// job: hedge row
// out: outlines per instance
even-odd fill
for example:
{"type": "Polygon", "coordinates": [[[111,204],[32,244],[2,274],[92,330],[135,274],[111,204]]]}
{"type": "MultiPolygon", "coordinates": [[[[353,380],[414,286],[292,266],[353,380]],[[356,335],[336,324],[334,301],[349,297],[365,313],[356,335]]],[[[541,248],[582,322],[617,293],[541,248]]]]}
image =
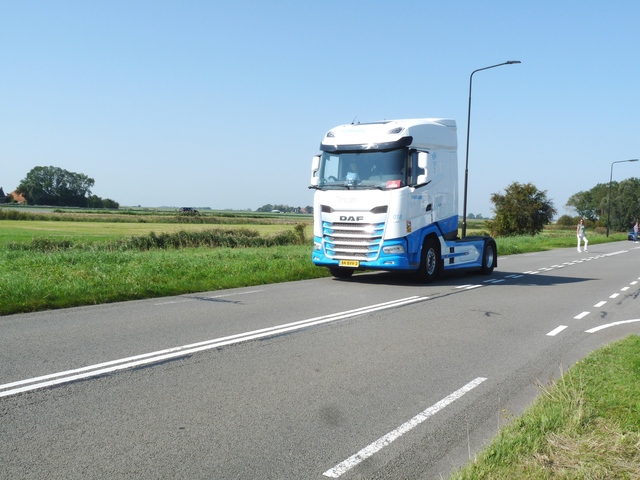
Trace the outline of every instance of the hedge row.
{"type": "Polygon", "coordinates": [[[304,224],[295,225],[294,230],[283,231],[269,237],[261,237],[257,231],[246,229],[213,229],[194,232],[181,230],[177,232],[156,234],[154,231],[142,236],[133,236],[126,238],[104,242],[84,243],[71,240],[59,240],[43,237],[34,237],[30,243],[11,242],[6,245],[7,250],[50,252],[73,249],[112,251],[123,251],[132,250],[143,251],[155,249],[172,249],[202,247],[214,248],[223,247],[233,248],[250,247],[269,247],[276,246],[297,245],[305,243],[304,224]]]}

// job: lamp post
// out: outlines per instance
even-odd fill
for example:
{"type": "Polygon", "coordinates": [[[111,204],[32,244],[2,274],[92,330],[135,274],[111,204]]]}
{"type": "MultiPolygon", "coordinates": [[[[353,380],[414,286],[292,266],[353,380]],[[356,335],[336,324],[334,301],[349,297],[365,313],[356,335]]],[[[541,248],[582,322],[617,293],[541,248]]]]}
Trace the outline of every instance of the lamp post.
{"type": "Polygon", "coordinates": [[[466,150],[465,176],[464,187],[463,214],[462,234],[462,238],[466,238],[466,228],[467,206],[467,193],[468,171],[469,138],[471,103],[471,96],[473,75],[477,72],[505,65],[520,64],[520,61],[509,61],[478,69],[473,71],[470,76],[469,89],[468,118],[467,127],[466,150]]]}
{"type": "Polygon", "coordinates": [[[610,178],[608,196],[608,210],[607,223],[606,236],[609,237],[610,225],[611,203],[610,204],[611,197],[612,175],[613,169],[613,165],[617,163],[634,162],[640,161],[638,159],[628,159],[630,160],[615,161],[611,163],[610,178]]]}

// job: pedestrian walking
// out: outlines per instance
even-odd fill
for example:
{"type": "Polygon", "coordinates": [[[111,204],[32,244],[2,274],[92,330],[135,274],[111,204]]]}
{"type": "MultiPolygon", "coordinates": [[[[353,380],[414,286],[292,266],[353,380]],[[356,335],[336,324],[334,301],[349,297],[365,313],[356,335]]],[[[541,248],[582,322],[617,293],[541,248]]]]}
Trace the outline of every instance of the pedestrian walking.
{"type": "Polygon", "coordinates": [[[585,235],[585,228],[584,221],[582,218],[577,226],[577,251],[581,253],[581,240],[584,240],[584,252],[587,252],[588,240],[586,236],[585,235]]]}
{"type": "Polygon", "coordinates": [[[634,243],[637,243],[638,239],[639,229],[640,231],[639,223],[637,220],[633,228],[634,234],[634,243]]]}

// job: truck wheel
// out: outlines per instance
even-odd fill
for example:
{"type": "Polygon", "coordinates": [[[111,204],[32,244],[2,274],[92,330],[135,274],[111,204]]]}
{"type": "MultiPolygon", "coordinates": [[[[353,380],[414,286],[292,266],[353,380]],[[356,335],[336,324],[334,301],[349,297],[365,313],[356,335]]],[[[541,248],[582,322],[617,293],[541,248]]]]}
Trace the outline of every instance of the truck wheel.
{"type": "Polygon", "coordinates": [[[335,267],[337,268],[329,268],[331,275],[337,278],[348,278],[352,276],[355,270],[351,269],[341,268],[335,267]]]}
{"type": "Polygon", "coordinates": [[[418,280],[423,283],[428,283],[434,280],[438,276],[440,268],[439,253],[438,243],[431,239],[426,239],[423,245],[421,253],[421,260],[417,275],[418,280]]]}
{"type": "Polygon", "coordinates": [[[488,241],[485,243],[484,250],[481,271],[481,273],[487,275],[492,273],[495,267],[496,261],[496,244],[492,241],[488,241]]]}

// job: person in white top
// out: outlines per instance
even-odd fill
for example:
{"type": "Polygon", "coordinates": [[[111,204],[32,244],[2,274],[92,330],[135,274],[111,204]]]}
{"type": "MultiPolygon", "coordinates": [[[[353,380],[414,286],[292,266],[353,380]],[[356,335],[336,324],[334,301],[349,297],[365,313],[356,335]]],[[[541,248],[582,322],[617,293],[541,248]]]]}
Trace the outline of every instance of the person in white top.
{"type": "Polygon", "coordinates": [[[584,240],[584,252],[587,252],[588,240],[586,236],[585,235],[585,228],[584,221],[582,218],[577,226],[577,251],[581,253],[581,239],[584,240]]]}

